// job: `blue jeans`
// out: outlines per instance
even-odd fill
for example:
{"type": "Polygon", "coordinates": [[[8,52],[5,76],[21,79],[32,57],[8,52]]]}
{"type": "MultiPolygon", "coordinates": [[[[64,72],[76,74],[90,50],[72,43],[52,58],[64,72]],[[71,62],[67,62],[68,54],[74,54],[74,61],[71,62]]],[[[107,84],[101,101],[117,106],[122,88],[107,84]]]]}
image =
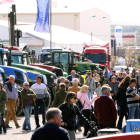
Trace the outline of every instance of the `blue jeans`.
{"type": "Polygon", "coordinates": [[[93,95],[94,89],[89,89],[88,94],[88,96],[89,100],[93,98],[93,95]]]}
{"type": "Polygon", "coordinates": [[[128,119],[139,119],[139,106],[131,106],[133,107],[128,107],[129,109],[129,115],[128,119]]]}
{"type": "Polygon", "coordinates": [[[25,119],[23,125],[23,129],[26,129],[28,127],[29,130],[31,130],[30,119],[32,111],[32,106],[25,105],[25,108],[23,108],[23,111],[25,115],[25,119]]]}
{"type": "Polygon", "coordinates": [[[39,119],[38,116],[39,112],[38,107],[42,108],[41,109],[42,115],[43,122],[42,120],[43,125],[44,125],[46,121],[45,120],[46,106],[45,102],[41,101],[43,100],[37,99],[35,103],[36,103],[36,106],[34,107],[34,111],[36,126],[39,127],[40,127],[39,123],[39,119]]]}
{"type": "Polygon", "coordinates": [[[2,134],[2,129],[3,127],[3,132],[6,133],[7,131],[6,132],[6,127],[3,117],[4,119],[4,114],[1,114],[1,120],[0,131],[2,134]]]}

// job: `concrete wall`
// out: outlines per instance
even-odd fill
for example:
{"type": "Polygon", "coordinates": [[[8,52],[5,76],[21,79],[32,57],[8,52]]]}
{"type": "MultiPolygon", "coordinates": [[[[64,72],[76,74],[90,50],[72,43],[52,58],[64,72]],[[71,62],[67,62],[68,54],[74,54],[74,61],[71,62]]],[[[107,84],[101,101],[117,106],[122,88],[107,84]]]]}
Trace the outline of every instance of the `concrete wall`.
{"type": "Polygon", "coordinates": [[[63,27],[77,31],[80,31],[80,23],[81,25],[80,20],[80,14],[74,13],[76,14],[72,13],[53,13],[52,18],[52,24],[55,25],[63,27]]]}
{"type": "Polygon", "coordinates": [[[92,36],[100,39],[104,41],[110,41],[111,31],[111,25],[110,16],[105,13],[99,9],[98,8],[94,8],[89,10],[88,10],[80,13],[80,32],[87,33],[85,34],[91,35],[91,31],[92,32],[92,36]],[[107,18],[102,18],[105,17],[107,18]],[[94,16],[96,17],[93,17],[94,16]]]}

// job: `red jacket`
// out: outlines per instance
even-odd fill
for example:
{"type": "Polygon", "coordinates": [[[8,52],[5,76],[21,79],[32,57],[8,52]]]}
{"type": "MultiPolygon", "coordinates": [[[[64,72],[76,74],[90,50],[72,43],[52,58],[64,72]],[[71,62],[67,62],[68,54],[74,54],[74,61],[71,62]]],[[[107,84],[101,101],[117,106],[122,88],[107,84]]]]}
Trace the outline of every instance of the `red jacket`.
{"type": "Polygon", "coordinates": [[[98,120],[99,124],[105,125],[109,125],[115,123],[116,123],[117,117],[117,112],[116,107],[113,100],[106,96],[101,96],[95,101],[94,108],[94,112],[98,120]]]}

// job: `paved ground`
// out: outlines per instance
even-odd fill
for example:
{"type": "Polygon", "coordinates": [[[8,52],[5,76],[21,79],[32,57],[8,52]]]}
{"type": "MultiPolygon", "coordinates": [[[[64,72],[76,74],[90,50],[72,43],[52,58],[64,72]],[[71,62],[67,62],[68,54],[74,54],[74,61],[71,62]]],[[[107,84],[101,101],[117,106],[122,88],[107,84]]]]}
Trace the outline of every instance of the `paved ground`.
{"type": "MultiPolygon", "coordinates": [[[[0,140],[30,140],[32,134],[36,126],[35,125],[34,115],[31,115],[31,120],[30,118],[31,124],[31,128],[32,128],[31,132],[22,131],[22,127],[18,129],[17,130],[15,126],[14,125],[14,123],[11,119],[9,124],[14,128],[10,129],[7,130],[7,135],[0,135],[0,140]]],[[[83,131],[81,132],[79,133],[77,130],[76,136],[77,140],[80,140],[83,136],[83,131]]],[[[18,122],[21,127],[23,123],[25,117],[24,116],[22,117],[18,117],[18,122]]],[[[40,115],[39,114],[40,124],[42,124],[42,116],[40,115]]],[[[123,126],[125,123],[125,119],[123,122],[123,126]]],[[[94,96],[96,96],[95,94],[94,96]]],[[[83,130],[83,128],[81,129],[83,130]]]]}

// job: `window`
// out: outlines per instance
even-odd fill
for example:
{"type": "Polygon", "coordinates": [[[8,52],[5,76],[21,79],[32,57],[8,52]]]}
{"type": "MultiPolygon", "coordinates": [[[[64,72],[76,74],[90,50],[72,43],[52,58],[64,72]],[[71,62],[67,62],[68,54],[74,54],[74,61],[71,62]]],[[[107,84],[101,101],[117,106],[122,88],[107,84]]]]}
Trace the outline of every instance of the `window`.
{"type": "Polygon", "coordinates": [[[22,56],[12,56],[12,63],[21,64],[22,64],[22,56]]]}
{"type": "Polygon", "coordinates": [[[54,62],[59,62],[59,55],[61,54],[57,53],[54,53],[54,62]]]}

